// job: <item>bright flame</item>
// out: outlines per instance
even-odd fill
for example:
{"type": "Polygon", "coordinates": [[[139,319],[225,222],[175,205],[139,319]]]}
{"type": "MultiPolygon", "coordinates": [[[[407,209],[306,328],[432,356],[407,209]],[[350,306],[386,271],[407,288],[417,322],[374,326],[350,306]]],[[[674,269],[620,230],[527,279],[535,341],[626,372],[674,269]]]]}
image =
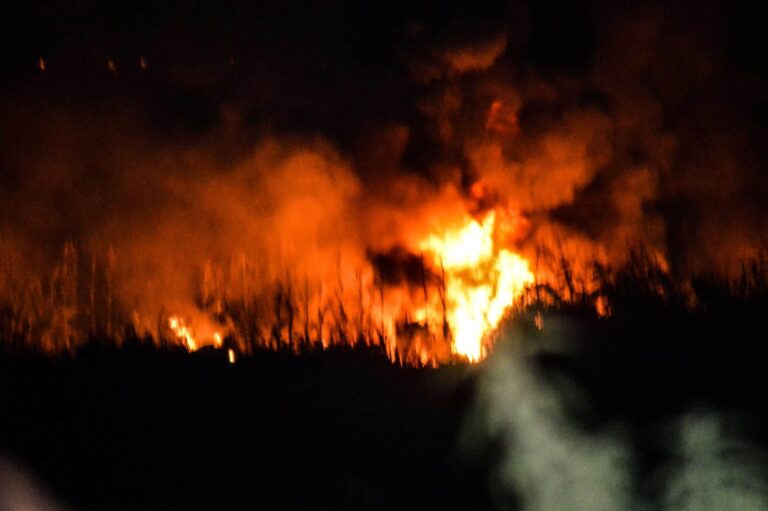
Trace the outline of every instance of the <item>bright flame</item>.
{"type": "MultiPolygon", "coordinates": [[[[391,359],[422,366],[433,365],[458,357],[475,363],[488,355],[489,337],[524,290],[534,280],[527,261],[507,247],[511,232],[516,230],[515,218],[500,211],[492,211],[476,219],[467,214],[460,223],[439,227],[411,246],[412,252],[422,252],[422,276],[420,302],[414,303],[409,289],[404,296],[395,287],[381,292],[381,306],[376,323],[386,344],[387,354],[391,359]],[[406,318],[399,324],[398,318],[406,318]]],[[[236,353],[224,345],[222,331],[204,315],[191,318],[178,314],[169,317],[167,324],[181,345],[191,352],[208,345],[226,351],[229,362],[234,364],[236,353]]],[[[329,323],[323,323],[316,329],[319,335],[316,339],[325,348],[331,346],[333,337],[322,333],[329,323]]],[[[365,317],[355,318],[359,333],[365,331],[365,317]]],[[[284,327],[276,330],[283,340],[286,319],[284,315],[279,321],[284,327]]],[[[356,298],[362,301],[364,285],[360,279],[356,298]]],[[[309,329],[310,316],[304,308],[304,328],[309,329]]]]}
{"type": "Polygon", "coordinates": [[[487,355],[483,343],[486,336],[498,325],[506,310],[533,279],[526,260],[511,251],[494,246],[494,233],[496,226],[496,213],[491,211],[482,222],[472,219],[458,231],[446,231],[440,235],[432,234],[421,243],[418,247],[430,256],[435,267],[444,269],[444,277],[446,317],[453,335],[452,352],[475,362],[487,355]]]}
{"type": "Polygon", "coordinates": [[[190,351],[196,351],[198,346],[195,338],[190,327],[186,325],[185,321],[181,318],[177,316],[171,316],[169,319],[168,324],[170,328],[179,339],[181,340],[183,345],[190,351]]]}
{"type": "Polygon", "coordinates": [[[199,317],[197,321],[190,321],[179,315],[173,315],[168,318],[168,326],[181,343],[188,351],[192,352],[197,350],[204,346],[212,345],[217,349],[223,348],[223,338],[221,332],[213,329],[210,322],[201,321],[199,317]]]}

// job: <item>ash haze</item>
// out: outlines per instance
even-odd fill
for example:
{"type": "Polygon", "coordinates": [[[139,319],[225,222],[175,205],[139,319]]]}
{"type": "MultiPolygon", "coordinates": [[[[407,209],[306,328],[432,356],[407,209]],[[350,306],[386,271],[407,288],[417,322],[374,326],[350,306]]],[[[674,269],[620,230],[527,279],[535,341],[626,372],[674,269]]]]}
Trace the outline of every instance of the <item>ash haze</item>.
{"type": "Polygon", "coordinates": [[[374,289],[374,257],[402,247],[410,251],[438,222],[503,206],[521,219],[504,244],[536,265],[537,278],[562,288],[558,255],[566,256],[579,280],[589,286],[591,263],[620,265],[631,246],[643,245],[662,266],[683,280],[692,272],[737,273],[744,260],[764,251],[766,207],[765,57],[755,52],[762,31],[748,7],[724,2],[642,2],[628,7],[605,2],[421,3],[371,8],[345,2],[181,4],[83,2],[14,3],[4,21],[0,97],[0,236],[5,289],[28,288],[60,262],[68,242],[79,256],[74,268],[96,264],[109,279],[109,317],[98,320],[106,326],[116,315],[151,329],[162,310],[195,314],[195,293],[208,267],[213,287],[226,287],[231,294],[272,294],[277,281],[305,282],[309,301],[321,302],[338,287],[350,296],[350,318],[370,305],[355,297],[355,287],[374,289]],[[248,273],[250,289],[238,284],[248,273]]]}

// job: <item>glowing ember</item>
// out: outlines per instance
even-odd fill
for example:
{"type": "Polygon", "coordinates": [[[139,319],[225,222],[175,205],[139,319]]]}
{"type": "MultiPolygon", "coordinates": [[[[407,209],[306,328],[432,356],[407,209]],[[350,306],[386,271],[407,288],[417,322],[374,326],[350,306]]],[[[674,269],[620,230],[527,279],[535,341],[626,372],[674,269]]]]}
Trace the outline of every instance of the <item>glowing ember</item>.
{"type": "Polygon", "coordinates": [[[606,297],[602,296],[598,296],[595,302],[595,309],[599,317],[609,317],[611,314],[611,308],[609,303],[606,297]]]}
{"type": "Polygon", "coordinates": [[[234,364],[235,362],[235,353],[233,349],[230,348],[226,351],[228,351],[228,360],[230,364],[234,364]]]}
{"type": "Polygon", "coordinates": [[[491,211],[482,222],[472,219],[457,231],[447,231],[439,235],[430,235],[418,247],[430,256],[434,265],[444,270],[446,318],[453,333],[452,352],[473,361],[478,361],[487,354],[482,341],[498,324],[507,309],[533,279],[526,260],[507,249],[494,247],[494,234],[496,223],[496,215],[491,211]]]}

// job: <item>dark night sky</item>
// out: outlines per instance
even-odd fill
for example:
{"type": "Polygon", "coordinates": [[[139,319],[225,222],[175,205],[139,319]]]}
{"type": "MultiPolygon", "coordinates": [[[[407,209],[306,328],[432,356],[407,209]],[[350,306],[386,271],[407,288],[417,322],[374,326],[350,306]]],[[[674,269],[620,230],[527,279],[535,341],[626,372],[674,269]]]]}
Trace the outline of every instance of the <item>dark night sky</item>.
{"type": "MultiPolygon", "coordinates": [[[[430,52],[471,43],[502,31],[508,34],[508,47],[501,60],[508,65],[508,75],[534,72],[549,79],[561,75],[583,78],[593,69],[602,34],[619,17],[633,17],[646,10],[657,10],[669,25],[670,32],[692,32],[718,51],[719,66],[728,73],[749,75],[762,82],[766,71],[766,57],[758,49],[763,37],[759,18],[748,6],[724,2],[720,4],[693,2],[650,3],[625,9],[597,2],[476,3],[414,2],[407,5],[368,6],[361,2],[164,2],[18,2],[5,8],[3,30],[3,95],[6,99],[21,94],[54,103],[140,102],[159,124],[170,123],[177,129],[199,132],[215,128],[220,106],[228,102],[244,105],[250,127],[324,133],[344,143],[367,122],[385,121],[415,123],[414,101],[427,87],[412,80],[409,71],[415,60],[429,58],[430,52]],[[46,59],[48,70],[44,84],[36,66],[40,55],[46,59]],[[107,70],[107,59],[115,60],[119,79],[115,81],[107,70]],[[138,56],[144,55],[150,67],[147,73],[138,73],[138,56]]],[[[755,97],[754,121],[762,121],[765,97],[755,97]]]]}

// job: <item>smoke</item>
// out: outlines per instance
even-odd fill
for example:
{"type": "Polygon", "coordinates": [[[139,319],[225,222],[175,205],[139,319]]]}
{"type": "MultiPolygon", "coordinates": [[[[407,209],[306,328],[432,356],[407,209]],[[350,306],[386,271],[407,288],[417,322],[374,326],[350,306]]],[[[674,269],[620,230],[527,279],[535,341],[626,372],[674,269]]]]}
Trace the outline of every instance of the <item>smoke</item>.
{"type": "MultiPolygon", "coordinates": [[[[195,315],[211,293],[222,301],[225,287],[229,298],[272,293],[279,280],[293,280],[312,286],[313,296],[321,283],[344,281],[363,271],[365,231],[358,222],[357,205],[361,185],[348,163],[325,140],[263,137],[229,162],[205,140],[199,148],[181,144],[161,144],[149,137],[147,125],[114,118],[107,112],[46,113],[47,125],[31,111],[30,118],[14,119],[30,136],[26,149],[7,156],[17,181],[6,189],[3,202],[4,267],[23,289],[25,276],[45,279],[52,267],[59,277],[76,281],[71,301],[95,300],[106,315],[108,301],[121,315],[133,315],[135,325],[157,334],[155,322],[164,314],[195,315]],[[64,127],[55,119],[67,119],[70,123],[64,127]]],[[[98,318],[103,325],[109,318],[98,318]]]]}
{"type": "Polygon", "coordinates": [[[0,458],[0,509],[7,511],[65,511],[66,508],[55,502],[28,473],[4,458],[0,458]]]}
{"type": "MultiPolygon", "coordinates": [[[[9,78],[1,91],[0,238],[4,248],[5,300],[14,303],[20,286],[42,301],[51,275],[80,281],[70,301],[98,302],[105,313],[94,321],[101,330],[127,316],[150,332],[163,314],[216,316],[223,302],[236,300],[262,317],[312,313],[315,331],[331,328],[321,316],[353,321],[358,334],[384,328],[374,314],[378,283],[369,256],[402,248],[415,254],[417,242],[438,228],[454,227],[493,208],[514,220],[515,232],[499,233],[498,244],[536,262],[538,280],[562,287],[559,263],[565,257],[588,288],[592,261],[618,266],[638,243],[682,279],[694,271],[737,272],[742,261],[764,247],[765,190],[763,143],[761,69],[737,57],[750,40],[739,38],[749,21],[732,18],[729,6],[647,3],[623,8],[597,2],[569,6],[541,4],[446,6],[437,14],[427,6],[389,7],[377,17],[343,3],[309,2],[300,9],[266,6],[256,15],[240,4],[225,12],[190,11],[180,18],[172,6],[137,5],[133,14],[83,4],[59,25],[42,11],[20,9],[17,26],[8,28],[9,78]]],[[[410,289],[398,289],[405,308],[416,299],[410,289]]]]}
{"type": "MultiPolygon", "coordinates": [[[[631,494],[632,474],[631,453],[623,438],[609,429],[590,432],[573,417],[574,408],[584,404],[584,396],[578,394],[578,387],[567,381],[549,381],[549,376],[535,367],[530,354],[525,353],[527,343],[504,339],[488,359],[481,375],[478,397],[465,428],[463,444],[468,452],[483,451],[483,446],[492,441],[500,450],[489,485],[498,509],[515,509],[514,504],[519,501],[523,510],[586,510],[633,509],[631,494]]],[[[551,343],[560,341],[554,338],[562,326],[546,318],[547,340],[551,343]]]]}
{"type": "Polygon", "coordinates": [[[750,424],[747,418],[703,411],[689,412],[679,419],[677,426],[679,443],[674,450],[674,461],[662,471],[668,483],[663,505],[665,509],[690,510],[696,509],[753,510],[765,509],[768,504],[768,481],[766,477],[766,453],[748,440],[745,424],[750,424]]]}
{"type": "Polygon", "coordinates": [[[596,413],[587,394],[577,382],[541,364],[541,356],[578,358],[578,326],[553,316],[546,316],[541,332],[518,322],[516,327],[508,329],[482,368],[476,401],[467,415],[461,438],[462,449],[473,461],[492,465],[489,488],[497,509],[550,510],[576,510],[715,509],[724,510],[765,509],[768,504],[766,452],[749,435],[750,418],[708,409],[692,410],[659,423],[642,425],[607,421],[596,413]],[[633,441],[633,427],[648,430],[663,453],[650,472],[642,466],[648,458],[633,441]]]}
{"type": "MultiPolygon", "coordinates": [[[[518,18],[509,21],[505,34],[529,32],[528,46],[507,48],[488,66],[465,67],[465,73],[431,73],[432,86],[418,104],[427,122],[418,144],[437,146],[444,159],[431,162],[431,172],[447,177],[456,168],[465,181],[483,183],[487,201],[517,210],[532,221],[530,230],[516,248],[531,257],[537,249],[562,250],[578,265],[590,257],[611,265],[625,259],[629,246],[641,242],[680,275],[701,271],[732,272],[764,243],[761,204],[753,192],[764,189],[763,160],[756,149],[765,135],[751,114],[763,100],[753,76],[737,68],[724,6],[708,4],[702,9],[682,2],[670,7],[652,2],[625,8],[591,4],[553,12],[532,13],[526,29],[512,25],[518,18]],[[536,55],[540,44],[559,50],[558,44],[573,46],[570,52],[536,55]],[[538,32],[564,30],[561,38],[538,32]]],[[[442,54],[434,59],[434,67],[445,60],[442,54]]],[[[468,55],[478,47],[467,43],[468,55]]]]}

